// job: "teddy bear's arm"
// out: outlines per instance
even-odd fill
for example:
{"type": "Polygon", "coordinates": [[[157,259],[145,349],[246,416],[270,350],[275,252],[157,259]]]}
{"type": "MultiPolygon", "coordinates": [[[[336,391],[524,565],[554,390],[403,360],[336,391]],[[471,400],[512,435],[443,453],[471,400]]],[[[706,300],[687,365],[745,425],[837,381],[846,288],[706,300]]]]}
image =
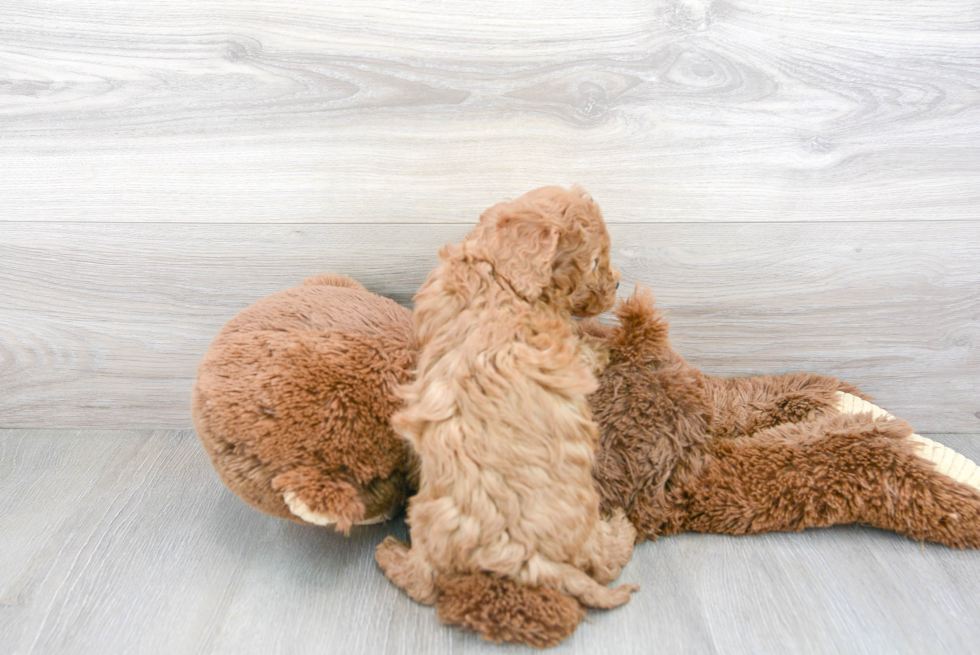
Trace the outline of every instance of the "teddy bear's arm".
{"type": "Polygon", "coordinates": [[[707,382],[715,412],[712,434],[717,437],[735,437],[747,435],[781,424],[799,422],[837,413],[836,405],[838,391],[859,392],[851,386],[834,378],[810,373],[793,373],[779,376],[767,375],[747,378],[725,379],[712,378],[707,382]]]}

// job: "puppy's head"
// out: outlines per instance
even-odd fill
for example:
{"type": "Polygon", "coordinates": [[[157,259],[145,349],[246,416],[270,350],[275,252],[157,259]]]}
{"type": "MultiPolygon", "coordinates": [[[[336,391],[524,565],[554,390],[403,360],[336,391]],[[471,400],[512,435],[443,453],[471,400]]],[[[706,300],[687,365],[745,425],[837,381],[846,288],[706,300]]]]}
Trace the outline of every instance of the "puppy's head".
{"type": "Polygon", "coordinates": [[[486,211],[470,237],[482,245],[496,272],[516,293],[529,302],[540,300],[565,308],[577,317],[594,316],[614,306],[620,274],[610,263],[610,239],[598,206],[580,186],[574,186],[569,189],[553,186],[536,189],[513,201],[495,205],[486,211]]]}

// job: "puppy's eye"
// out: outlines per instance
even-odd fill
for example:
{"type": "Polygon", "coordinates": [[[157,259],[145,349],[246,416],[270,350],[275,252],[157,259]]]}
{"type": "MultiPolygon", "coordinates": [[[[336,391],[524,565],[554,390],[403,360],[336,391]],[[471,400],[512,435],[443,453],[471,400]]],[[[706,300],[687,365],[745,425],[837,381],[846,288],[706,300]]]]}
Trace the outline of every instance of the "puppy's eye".
{"type": "Polygon", "coordinates": [[[592,271],[596,271],[598,267],[599,263],[599,258],[596,258],[593,263],[592,271]]]}

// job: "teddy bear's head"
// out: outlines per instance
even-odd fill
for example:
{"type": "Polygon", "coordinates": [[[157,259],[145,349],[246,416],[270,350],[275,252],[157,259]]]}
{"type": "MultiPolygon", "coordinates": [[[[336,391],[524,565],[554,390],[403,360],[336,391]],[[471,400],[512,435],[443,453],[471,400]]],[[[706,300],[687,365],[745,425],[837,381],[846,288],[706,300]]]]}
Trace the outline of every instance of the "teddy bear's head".
{"type": "Polygon", "coordinates": [[[399,403],[393,389],[407,381],[416,362],[411,311],[369,291],[346,276],[324,275],[306,280],[304,285],[262,299],[230,320],[216,337],[201,364],[192,397],[192,412],[197,432],[215,468],[229,488],[255,508],[284,519],[331,526],[346,533],[353,525],[380,522],[398,512],[414,485],[411,455],[405,443],[393,433],[387,422],[399,403]]]}

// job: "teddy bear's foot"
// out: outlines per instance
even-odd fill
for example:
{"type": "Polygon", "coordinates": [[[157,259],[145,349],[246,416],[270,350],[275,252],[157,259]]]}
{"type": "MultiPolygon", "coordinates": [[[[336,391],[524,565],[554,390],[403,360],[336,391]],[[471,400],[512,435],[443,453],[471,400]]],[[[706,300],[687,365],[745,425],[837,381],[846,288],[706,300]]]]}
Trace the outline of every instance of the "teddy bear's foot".
{"type": "Polygon", "coordinates": [[[917,452],[918,456],[933,463],[936,472],[947,476],[958,482],[969,486],[980,491],[980,468],[977,464],[942,444],[916,434],[911,434],[908,440],[921,444],[917,452]]]}
{"type": "MultiPolygon", "coordinates": [[[[908,430],[903,439],[891,442],[896,459],[890,470],[891,479],[887,481],[891,495],[888,505],[868,503],[861,508],[861,520],[876,526],[894,530],[916,539],[931,541],[958,548],[980,548],[980,466],[948,447],[908,430]]],[[[888,424],[900,423],[889,413],[873,404],[843,392],[838,402],[842,414],[863,414],[888,424]]]]}
{"type": "Polygon", "coordinates": [[[585,616],[585,610],[576,600],[549,587],[523,585],[512,580],[485,573],[474,573],[465,575],[441,576],[436,581],[439,595],[436,605],[437,614],[443,623],[478,633],[483,639],[497,643],[507,642],[523,644],[538,648],[547,648],[557,645],[573,634],[585,616]]]}
{"type": "MultiPolygon", "coordinates": [[[[942,444],[914,433],[908,436],[908,440],[916,444],[916,454],[934,465],[935,472],[945,475],[960,483],[967,485],[980,491],[980,467],[969,459],[942,444]]],[[[844,414],[870,413],[873,418],[895,419],[892,415],[878,406],[849,393],[838,392],[838,409],[844,414]]]]}

